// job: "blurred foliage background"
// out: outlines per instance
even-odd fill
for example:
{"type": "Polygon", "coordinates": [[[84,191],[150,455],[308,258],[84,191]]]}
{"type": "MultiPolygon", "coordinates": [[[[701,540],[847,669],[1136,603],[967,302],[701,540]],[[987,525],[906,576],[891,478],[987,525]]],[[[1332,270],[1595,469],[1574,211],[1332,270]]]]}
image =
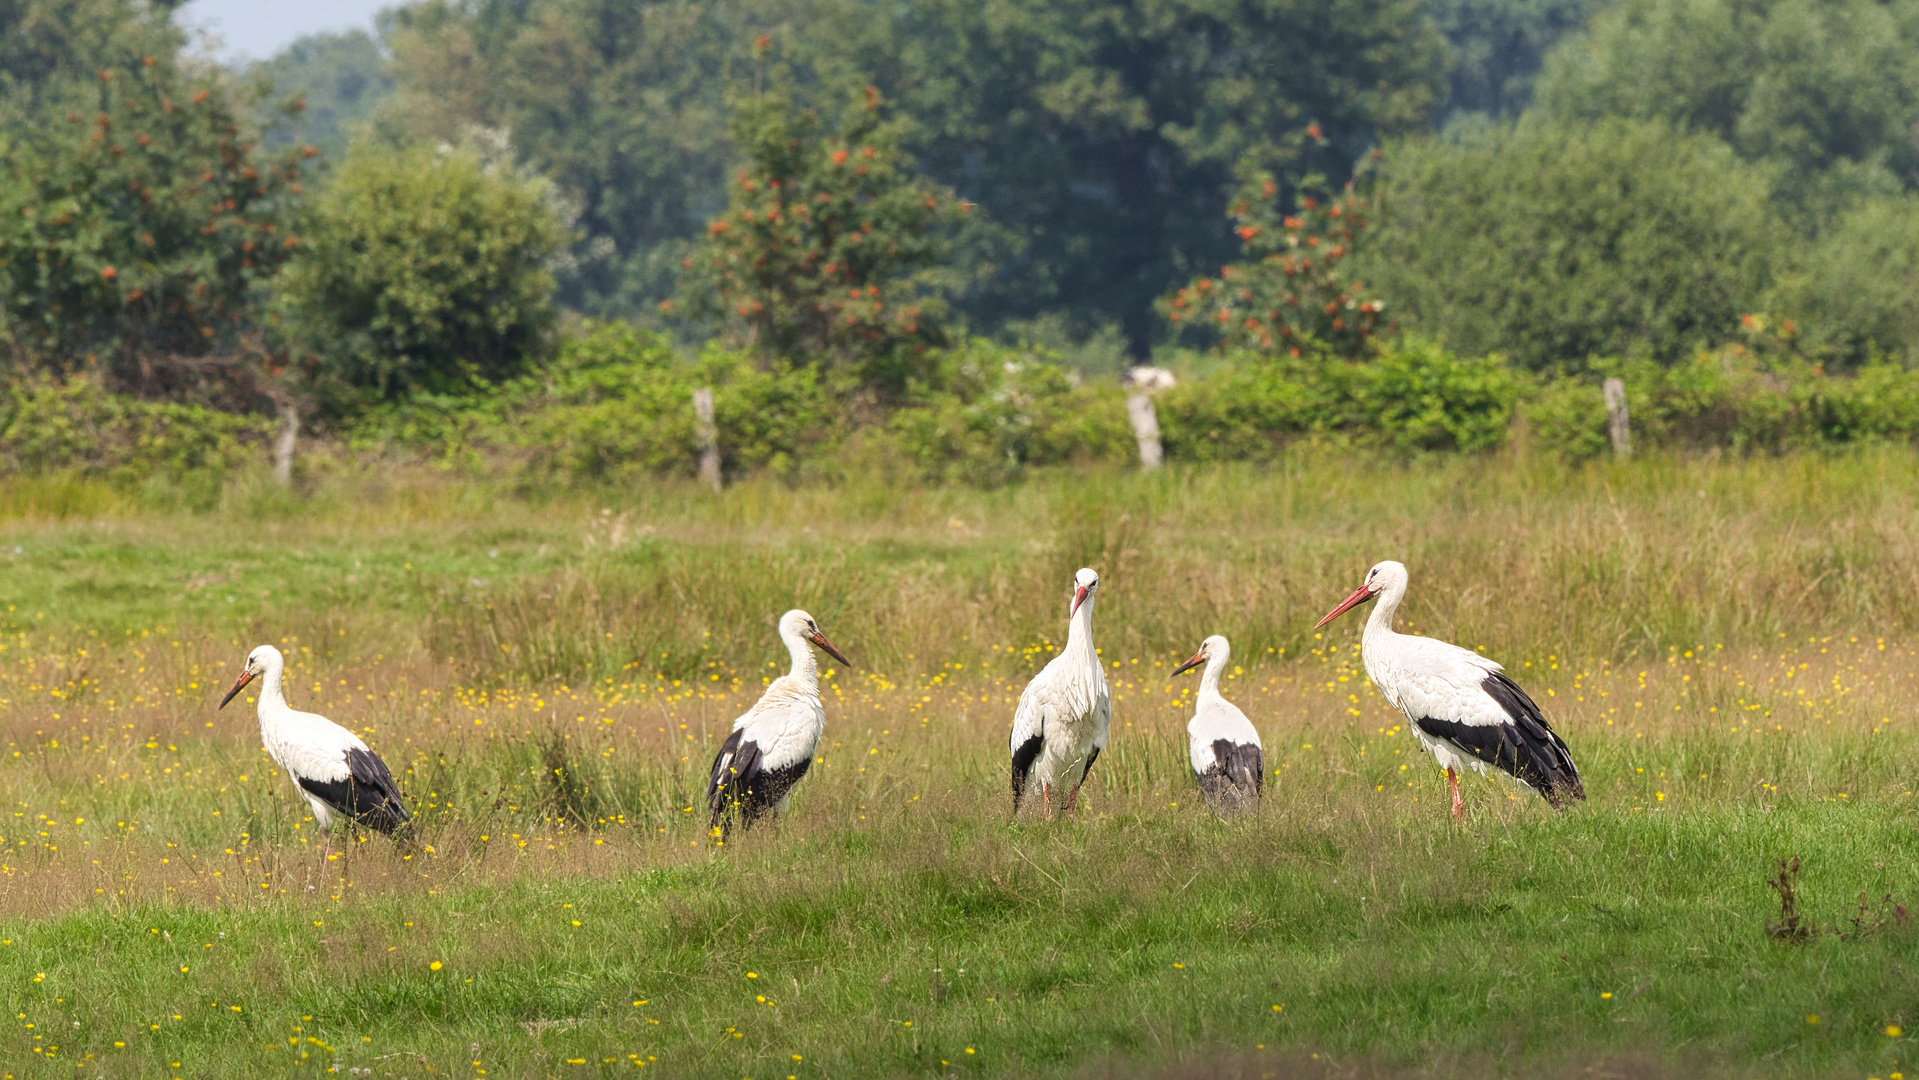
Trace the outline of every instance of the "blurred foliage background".
{"type": "Polygon", "coordinates": [[[1005,484],[1033,467],[1130,459],[1121,373],[1151,362],[1179,376],[1157,399],[1169,460],[1268,459],[1301,442],[1332,442],[1395,457],[1519,448],[1581,459],[1606,449],[1600,379],[1625,378],[1639,446],[1746,453],[1911,438],[1919,431],[1919,0],[909,0],[880,9],[866,0],[419,0],[386,10],[374,31],[312,36],[240,71],[200,54],[163,2],[0,0],[0,468],[148,477],[263,468],[276,435],[304,437],[299,472],[394,455],[552,481],[692,474],[701,437],[690,394],[710,386],[725,470],[826,478],[871,469],[907,482],[1005,484]]]}

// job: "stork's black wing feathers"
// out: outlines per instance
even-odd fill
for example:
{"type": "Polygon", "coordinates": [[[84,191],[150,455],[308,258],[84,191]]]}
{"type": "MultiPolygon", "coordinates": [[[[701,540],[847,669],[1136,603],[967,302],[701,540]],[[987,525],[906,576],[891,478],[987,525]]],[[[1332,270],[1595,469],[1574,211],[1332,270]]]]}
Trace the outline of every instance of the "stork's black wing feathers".
{"type": "Polygon", "coordinates": [[[1566,746],[1525,691],[1501,672],[1490,673],[1480,685],[1510,718],[1511,723],[1471,725],[1426,717],[1416,722],[1428,735],[1443,739],[1506,772],[1539,791],[1552,807],[1562,808],[1574,800],[1584,800],[1583,783],[1566,746]]]}
{"type": "Polygon", "coordinates": [[[1027,783],[1028,776],[1043,747],[1044,734],[1036,734],[1030,737],[1013,751],[1011,762],[1011,788],[1015,814],[1019,811],[1027,783]]]}
{"type": "Polygon", "coordinates": [[[305,777],[297,778],[301,787],[347,818],[383,833],[391,833],[412,819],[386,764],[372,751],[355,747],[348,750],[345,756],[349,776],[337,781],[320,781],[305,777]]]}
{"type": "Polygon", "coordinates": [[[707,792],[710,816],[709,825],[729,832],[736,814],[744,827],[750,825],[771,810],[806,773],[811,763],[810,755],[783,767],[766,769],[763,752],[758,743],[743,737],[743,729],[730,734],[715,758],[707,792]]]}
{"type": "Polygon", "coordinates": [[[1263,790],[1263,755],[1259,746],[1249,743],[1239,744],[1223,738],[1213,742],[1214,763],[1208,771],[1199,777],[1199,783],[1208,803],[1216,812],[1227,813],[1247,809],[1256,804],[1263,790]]]}

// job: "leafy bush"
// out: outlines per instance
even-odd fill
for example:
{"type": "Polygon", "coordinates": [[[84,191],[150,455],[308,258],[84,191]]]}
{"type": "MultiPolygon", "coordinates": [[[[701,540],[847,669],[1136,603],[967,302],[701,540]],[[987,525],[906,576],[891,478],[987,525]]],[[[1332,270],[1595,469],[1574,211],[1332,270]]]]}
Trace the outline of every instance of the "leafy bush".
{"type": "Polygon", "coordinates": [[[1303,436],[1321,436],[1403,452],[1482,452],[1503,444],[1523,387],[1498,356],[1462,360],[1431,342],[1412,340],[1388,350],[1371,362],[1352,362],[1319,354],[1296,358],[1238,354],[1234,366],[1210,379],[1185,383],[1160,396],[1158,411],[1168,457],[1173,460],[1259,460],[1274,457],[1286,444],[1303,436]]]}
{"type": "Polygon", "coordinates": [[[73,472],[132,482],[158,476],[175,477],[199,471],[223,472],[260,459],[268,425],[264,421],[189,404],[147,401],[109,391],[96,376],[80,374],[62,377],[34,376],[0,386],[0,470],[9,473],[73,472]]]}
{"type": "Polygon", "coordinates": [[[846,421],[842,404],[828,393],[815,371],[783,368],[762,371],[745,355],[711,346],[695,363],[680,358],[661,337],[617,323],[588,326],[565,341],[556,360],[544,369],[470,396],[421,395],[366,414],[351,428],[351,440],[358,448],[428,446],[446,457],[505,457],[529,475],[613,479],[643,475],[691,476],[696,471],[698,448],[691,392],[699,386],[714,388],[717,432],[724,470],[734,474],[764,469],[785,474],[843,437],[846,421]]]}
{"type": "Polygon", "coordinates": [[[1388,147],[1380,171],[1380,223],[1359,255],[1365,279],[1373,283],[1405,330],[1438,337],[1463,354],[1505,352],[1523,367],[1536,370],[1602,356],[1646,355],[1669,362],[1735,336],[1740,316],[1761,309],[1783,245],[1765,173],[1741,162],[1716,138],[1682,134],[1658,122],[1603,121],[1583,128],[1527,123],[1468,142],[1411,141],[1388,147]]]}
{"type": "Polygon", "coordinates": [[[928,383],[918,386],[908,405],[894,413],[887,425],[926,481],[995,486],[1012,481],[1030,467],[1081,461],[1124,461],[1135,449],[1118,388],[1080,385],[1051,357],[977,341],[940,355],[928,383]]]}
{"type": "Polygon", "coordinates": [[[361,143],[333,177],[306,217],[304,239],[278,286],[293,317],[290,340],[302,352],[310,351],[314,382],[336,408],[415,393],[462,393],[516,376],[550,353],[554,323],[552,261],[568,238],[547,182],[519,174],[478,147],[392,149],[361,143]]]}
{"type": "MultiPolygon", "coordinates": [[[[1625,381],[1634,449],[1660,448],[1690,451],[1776,452],[1797,448],[1919,438],[1919,373],[1887,362],[1870,364],[1847,376],[1830,376],[1818,365],[1788,358],[1764,358],[1742,344],[1699,353],[1683,363],[1664,368],[1646,361],[1599,364],[1599,372],[1617,374],[1625,381]]],[[[1571,459],[1590,459],[1610,452],[1599,374],[1545,379],[1530,395],[1524,408],[1534,440],[1543,450],[1571,459]]]]}
{"type": "Polygon", "coordinates": [[[1501,355],[1459,359],[1432,342],[1415,340],[1406,342],[1361,368],[1359,399],[1364,428],[1370,430],[1370,440],[1403,451],[1454,451],[1473,454],[1502,446],[1514,415],[1522,387],[1501,355]]]}
{"type": "Polygon", "coordinates": [[[113,382],[149,394],[208,389],[224,368],[203,359],[231,349],[254,321],[254,290],[269,279],[296,241],[285,229],[290,199],[300,191],[302,148],[292,147],[275,156],[261,152],[248,113],[251,103],[206,66],[181,61],[183,34],[167,23],[167,6],[88,1],[0,6],[0,58],[0,177],[0,339],[17,370],[75,371],[95,357],[113,382]]]}

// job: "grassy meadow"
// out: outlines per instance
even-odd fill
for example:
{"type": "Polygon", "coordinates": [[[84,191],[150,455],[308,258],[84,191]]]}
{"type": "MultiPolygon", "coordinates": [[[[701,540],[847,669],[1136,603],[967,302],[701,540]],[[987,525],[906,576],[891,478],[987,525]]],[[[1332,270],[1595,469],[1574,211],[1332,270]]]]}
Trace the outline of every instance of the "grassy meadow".
{"type": "Polygon", "coordinates": [[[1570,470],[1516,456],[1393,467],[1306,455],[1275,469],[1053,474],[1003,491],[915,490],[880,484],[536,492],[406,470],[331,480],[297,498],[238,481],[196,510],[77,481],[13,480],[0,491],[0,1077],[694,1077],[805,1080],[867,1076],[1509,1076],[1902,1077],[1919,1034],[1918,823],[1919,454],[1887,450],[1771,459],[1651,460],[1570,470]],[[1509,783],[1471,778],[1464,823],[1448,819],[1444,779],[1364,679],[1354,615],[1315,635],[1311,624],[1385,557],[1412,570],[1401,626],[1487,650],[1541,701],[1582,767],[1589,801],[1561,814],[1509,783]],[[803,605],[856,663],[826,679],[827,735],[786,820],[719,845],[705,832],[698,791],[718,740],[785,660],[772,620],[803,605]],[[1115,687],[1114,733],[1071,822],[1009,821],[1005,736],[1018,691],[1063,638],[1069,577],[1082,564],[1105,577],[1094,628],[1115,687]],[[364,733],[418,805],[410,842],[364,837],[328,855],[294,790],[261,751],[249,694],[215,711],[249,647],[267,640],[289,654],[288,698],[364,733]],[[1184,765],[1184,726],[1197,678],[1165,675],[1214,631],[1232,638],[1236,666],[1225,688],[1262,730],[1272,774],[1258,814],[1229,822],[1208,817],[1184,765]],[[1779,861],[1797,856],[1797,934],[1783,926],[1779,861]]]}

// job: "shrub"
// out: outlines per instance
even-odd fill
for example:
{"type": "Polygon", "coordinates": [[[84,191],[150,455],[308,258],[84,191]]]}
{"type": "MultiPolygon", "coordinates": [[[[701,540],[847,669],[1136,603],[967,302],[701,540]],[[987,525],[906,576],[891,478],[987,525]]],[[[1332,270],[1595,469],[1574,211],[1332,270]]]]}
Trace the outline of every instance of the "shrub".
{"type": "Polygon", "coordinates": [[[550,263],[568,239],[547,183],[487,158],[479,147],[390,149],[361,143],[317,198],[304,225],[304,242],[282,276],[280,290],[292,313],[292,340],[312,361],[310,374],[335,409],[416,393],[462,393],[514,377],[550,353],[555,317],[550,263]]]}
{"type": "Polygon", "coordinates": [[[1470,142],[1408,141],[1387,148],[1379,175],[1380,223],[1359,255],[1364,271],[1405,329],[1436,337],[1467,356],[1502,351],[1528,370],[1582,364],[1591,356],[1647,355],[1664,362],[1680,361],[1697,348],[1734,338],[1741,315],[1760,309],[1778,260],[1782,232],[1770,207],[1767,174],[1739,161],[1724,144],[1708,136],[1684,135],[1658,122],[1605,121],[1573,128],[1532,122],[1470,142]]]}
{"type": "Polygon", "coordinates": [[[615,479],[646,475],[691,476],[696,471],[698,448],[691,392],[700,385],[714,388],[716,423],[724,470],[734,474],[762,469],[786,474],[844,436],[845,411],[812,370],[782,368],[763,372],[745,355],[710,346],[695,363],[680,358],[660,336],[616,323],[587,326],[566,340],[554,362],[542,370],[467,396],[420,394],[366,414],[351,428],[350,441],[363,450],[383,445],[428,446],[444,457],[505,457],[529,475],[569,478],[615,479]]]}
{"type": "Polygon", "coordinates": [[[1461,360],[1432,342],[1408,340],[1370,361],[1354,362],[1318,354],[1297,358],[1239,354],[1233,367],[1209,379],[1185,383],[1160,397],[1158,409],[1168,457],[1177,460],[1259,460],[1274,457],[1286,444],[1302,436],[1315,435],[1402,452],[1481,452],[1502,445],[1523,388],[1499,356],[1461,360]]]}
{"type": "MultiPolygon", "coordinates": [[[[1663,448],[1687,451],[1778,452],[1789,449],[1919,437],[1919,373],[1887,362],[1870,364],[1847,376],[1827,375],[1820,366],[1788,357],[1768,358],[1741,344],[1696,353],[1684,363],[1663,367],[1644,361],[1595,365],[1600,373],[1618,375],[1625,381],[1634,448],[1663,448]]],[[[1599,374],[1546,378],[1523,407],[1536,442],[1545,451],[1577,461],[1610,452],[1599,374]]]]}
{"type": "Polygon", "coordinates": [[[1403,451],[1455,451],[1473,454],[1502,446],[1514,416],[1522,387],[1502,356],[1459,359],[1432,342],[1411,339],[1360,368],[1359,401],[1363,427],[1369,429],[1369,440],[1403,451]]]}
{"type": "Polygon", "coordinates": [[[894,413],[887,425],[925,480],[994,487],[1014,480],[1030,467],[1081,461],[1123,461],[1135,447],[1118,388],[1080,385],[1051,357],[976,341],[939,355],[927,383],[916,387],[907,406],[894,413]]]}
{"type": "Polygon", "coordinates": [[[68,376],[35,376],[14,381],[0,388],[0,470],[10,473],[72,472],[123,481],[230,470],[259,459],[269,426],[263,420],[181,403],[148,401],[109,391],[95,375],[79,374],[68,376]]]}

